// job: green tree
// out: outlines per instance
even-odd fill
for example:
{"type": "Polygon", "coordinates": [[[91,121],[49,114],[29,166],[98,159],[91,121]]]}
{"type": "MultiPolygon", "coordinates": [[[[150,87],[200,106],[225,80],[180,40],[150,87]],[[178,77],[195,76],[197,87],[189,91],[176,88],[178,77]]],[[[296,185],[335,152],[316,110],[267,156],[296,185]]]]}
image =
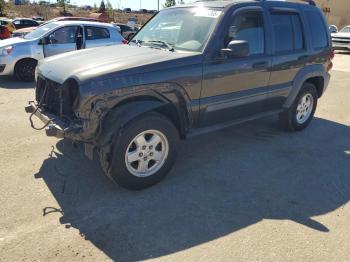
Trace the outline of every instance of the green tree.
{"type": "Polygon", "coordinates": [[[106,9],[109,17],[114,20],[114,14],[113,7],[109,0],[107,0],[106,5],[106,9]]]}
{"type": "Polygon", "coordinates": [[[58,6],[63,8],[63,12],[66,13],[66,7],[70,2],[70,0],[57,0],[57,4],[58,6]]]}
{"type": "Polygon", "coordinates": [[[106,7],[104,1],[105,0],[102,0],[99,8],[99,12],[102,13],[106,12],[106,7]]]}
{"type": "Polygon", "coordinates": [[[164,5],[165,8],[169,7],[174,6],[176,5],[176,1],[174,0],[166,0],[165,4],[164,5]]]}

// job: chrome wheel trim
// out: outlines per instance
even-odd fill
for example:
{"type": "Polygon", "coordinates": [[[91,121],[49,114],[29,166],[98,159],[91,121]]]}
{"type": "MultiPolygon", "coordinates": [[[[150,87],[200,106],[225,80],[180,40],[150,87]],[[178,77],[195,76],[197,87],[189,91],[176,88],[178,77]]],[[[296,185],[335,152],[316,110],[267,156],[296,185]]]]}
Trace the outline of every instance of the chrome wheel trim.
{"type": "Polygon", "coordinates": [[[169,144],[167,139],[165,135],[161,132],[157,130],[148,130],[139,134],[131,141],[126,150],[125,155],[125,163],[128,170],[131,174],[137,177],[148,177],[154,174],[162,168],[168,156],[169,150],[169,144]]]}
{"type": "Polygon", "coordinates": [[[307,93],[299,100],[296,111],[296,120],[298,124],[303,124],[308,121],[312,113],[314,104],[314,100],[313,96],[309,93],[307,93]]]}

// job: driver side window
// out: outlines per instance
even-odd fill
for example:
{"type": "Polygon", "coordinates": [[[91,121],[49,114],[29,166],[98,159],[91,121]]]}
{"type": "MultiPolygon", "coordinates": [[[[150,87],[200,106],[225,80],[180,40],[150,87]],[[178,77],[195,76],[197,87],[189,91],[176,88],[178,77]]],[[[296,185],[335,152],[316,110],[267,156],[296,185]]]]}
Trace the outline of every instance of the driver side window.
{"type": "Polygon", "coordinates": [[[265,34],[264,29],[263,16],[262,12],[256,11],[249,11],[235,15],[231,24],[228,31],[229,31],[225,40],[225,47],[232,41],[237,40],[243,40],[248,42],[250,51],[250,55],[257,55],[265,53],[265,34]]]}
{"type": "Polygon", "coordinates": [[[63,44],[76,43],[77,36],[78,32],[78,27],[74,26],[75,27],[72,26],[68,27],[63,27],[57,30],[50,35],[49,36],[49,40],[50,44],[63,44]]]}

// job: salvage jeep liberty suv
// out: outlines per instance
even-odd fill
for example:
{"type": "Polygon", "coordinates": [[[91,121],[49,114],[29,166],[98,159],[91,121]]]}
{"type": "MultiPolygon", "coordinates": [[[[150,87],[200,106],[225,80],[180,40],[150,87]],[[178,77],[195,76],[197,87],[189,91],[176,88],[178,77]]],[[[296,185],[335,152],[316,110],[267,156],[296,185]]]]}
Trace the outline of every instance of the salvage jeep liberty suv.
{"type": "Polygon", "coordinates": [[[324,16],[311,0],[304,3],[273,1],[236,0],[232,1],[204,1],[163,10],[152,18],[134,37],[128,45],[98,48],[59,55],[40,61],[36,73],[36,102],[30,102],[25,111],[31,114],[31,124],[35,129],[32,119],[34,115],[42,120],[47,135],[83,142],[85,146],[85,154],[91,159],[96,151],[102,166],[109,178],[128,189],[142,189],[159,182],[169,171],[175,160],[179,140],[209,131],[213,131],[246,121],[279,113],[281,123],[289,130],[298,131],[307,127],[312,119],[319,99],[329,83],[333,56],[330,34],[324,16]]]}

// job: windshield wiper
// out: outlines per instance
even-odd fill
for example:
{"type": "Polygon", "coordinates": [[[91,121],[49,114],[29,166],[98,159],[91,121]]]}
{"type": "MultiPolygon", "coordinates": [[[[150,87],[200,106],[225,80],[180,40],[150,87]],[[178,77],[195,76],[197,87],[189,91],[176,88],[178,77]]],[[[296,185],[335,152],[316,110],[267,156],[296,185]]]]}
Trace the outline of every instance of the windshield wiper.
{"type": "Polygon", "coordinates": [[[131,41],[130,42],[134,43],[139,46],[142,46],[140,45],[144,42],[143,41],[136,39],[134,39],[131,41]]]}
{"type": "Polygon", "coordinates": [[[151,40],[153,41],[148,41],[144,43],[151,43],[160,44],[166,47],[169,51],[174,52],[175,50],[173,46],[172,46],[168,43],[164,41],[158,40],[151,40]]]}

